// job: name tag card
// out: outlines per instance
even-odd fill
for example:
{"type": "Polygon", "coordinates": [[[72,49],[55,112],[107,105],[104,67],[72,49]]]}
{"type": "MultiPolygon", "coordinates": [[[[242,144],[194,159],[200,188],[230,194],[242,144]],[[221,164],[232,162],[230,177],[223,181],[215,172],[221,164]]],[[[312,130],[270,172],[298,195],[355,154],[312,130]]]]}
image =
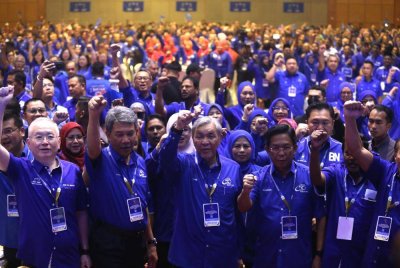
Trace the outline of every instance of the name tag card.
{"type": "Polygon", "coordinates": [[[350,217],[339,217],[338,223],[337,234],[337,239],[346,240],[352,240],[352,235],[354,223],[354,218],[350,217]]]}
{"type": "Polygon", "coordinates": [[[352,68],[346,67],[344,67],[343,66],[342,71],[347,78],[351,78],[353,74],[352,68]]]}
{"type": "Polygon", "coordinates": [[[291,97],[296,97],[296,91],[297,91],[296,87],[292,86],[291,85],[288,89],[288,96],[291,97]]]}
{"type": "Polygon", "coordinates": [[[7,195],[7,216],[10,217],[19,217],[19,215],[17,207],[17,200],[15,195],[7,195]]]}
{"type": "Polygon", "coordinates": [[[375,240],[388,241],[389,239],[392,221],[392,218],[390,217],[379,216],[377,221],[376,228],[375,232],[374,237],[375,240]]]}
{"type": "Polygon", "coordinates": [[[57,207],[59,208],[50,209],[51,226],[54,233],[63,231],[67,230],[67,227],[65,214],[64,207],[57,207]]]}
{"type": "Polygon", "coordinates": [[[220,226],[219,207],[218,203],[205,203],[207,204],[203,204],[203,210],[204,226],[207,227],[213,227],[220,226]]]}
{"type": "Polygon", "coordinates": [[[130,220],[132,222],[138,221],[143,219],[144,218],[142,209],[141,204],[140,198],[138,197],[133,198],[127,199],[127,203],[130,220]]]}
{"type": "Polygon", "coordinates": [[[297,216],[284,216],[281,218],[282,234],[282,239],[296,239],[298,238],[297,225],[297,216]]]}

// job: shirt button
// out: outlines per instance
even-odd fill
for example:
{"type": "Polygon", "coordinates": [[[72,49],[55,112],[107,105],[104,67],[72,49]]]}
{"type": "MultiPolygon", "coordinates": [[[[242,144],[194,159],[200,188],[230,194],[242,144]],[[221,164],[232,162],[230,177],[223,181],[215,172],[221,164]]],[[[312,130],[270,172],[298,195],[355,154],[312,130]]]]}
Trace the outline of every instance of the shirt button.
{"type": "Polygon", "coordinates": [[[280,254],[282,251],[281,249],[278,250],[280,254]]]}
{"type": "Polygon", "coordinates": [[[380,248],[381,247],[377,246],[377,250],[380,250],[380,248]]]}
{"type": "Polygon", "coordinates": [[[55,205],[53,202],[52,206],[54,207],[55,205]]]}
{"type": "Polygon", "coordinates": [[[54,245],[53,250],[56,250],[56,247],[54,245]]]}
{"type": "Polygon", "coordinates": [[[210,233],[210,230],[207,230],[208,233],[210,233]]]}
{"type": "Polygon", "coordinates": [[[281,208],[281,212],[282,211],[285,209],[281,208]]]}
{"type": "Polygon", "coordinates": [[[206,248],[210,247],[208,246],[210,245],[206,245],[206,248]]]}
{"type": "Polygon", "coordinates": [[[373,263],[376,264],[376,260],[373,260],[373,263]]]}

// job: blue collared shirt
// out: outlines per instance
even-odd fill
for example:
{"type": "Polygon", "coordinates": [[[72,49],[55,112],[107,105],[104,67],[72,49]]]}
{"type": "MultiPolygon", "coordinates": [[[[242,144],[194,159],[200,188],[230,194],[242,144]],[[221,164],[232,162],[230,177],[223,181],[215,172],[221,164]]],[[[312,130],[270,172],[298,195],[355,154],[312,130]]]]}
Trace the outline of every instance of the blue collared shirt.
{"type": "Polygon", "coordinates": [[[375,209],[376,197],[377,192],[372,183],[364,178],[356,185],[343,164],[333,164],[328,167],[323,169],[322,171],[326,178],[326,189],[327,211],[327,216],[329,220],[327,221],[325,242],[323,260],[323,267],[339,267],[339,265],[346,267],[360,267],[366,246],[368,230],[373,223],[371,222],[374,209],[375,209]],[[353,227],[352,240],[342,240],[336,239],[339,216],[346,217],[345,199],[346,195],[345,189],[344,178],[346,179],[347,193],[349,200],[355,197],[355,202],[350,208],[347,216],[354,218],[354,223],[353,227]]]}
{"type": "Polygon", "coordinates": [[[278,97],[286,99],[290,104],[290,108],[294,116],[304,115],[304,101],[305,97],[308,93],[309,88],[309,84],[307,78],[301,73],[297,71],[295,75],[291,75],[286,71],[282,72],[276,72],[275,76],[275,80],[278,85],[278,97]],[[295,92],[294,95],[290,94],[290,88],[294,88],[295,92]]]}
{"type": "Polygon", "coordinates": [[[26,90],[23,90],[20,94],[16,96],[17,101],[18,101],[21,108],[22,109],[25,103],[26,102],[33,97],[27,93],[26,90]]]}
{"type": "Polygon", "coordinates": [[[322,199],[316,195],[310,180],[309,171],[306,166],[293,162],[289,172],[286,178],[282,178],[280,174],[275,169],[273,164],[265,166],[259,173],[256,183],[250,194],[253,205],[252,209],[257,221],[257,239],[255,251],[254,267],[292,267],[311,267],[312,257],[312,230],[311,221],[313,217],[320,217],[323,215],[322,206],[322,199]],[[290,216],[297,216],[297,226],[298,238],[287,240],[281,239],[282,230],[281,219],[284,216],[289,216],[289,210],[281,198],[275,186],[274,181],[279,188],[282,194],[286,197],[291,209],[290,216]]]}
{"type": "Polygon", "coordinates": [[[236,199],[241,189],[241,182],[239,178],[239,165],[231,160],[221,156],[219,157],[220,165],[212,168],[204,167],[201,158],[195,154],[178,154],[177,151],[180,135],[171,131],[160,152],[160,164],[162,169],[179,173],[170,182],[177,186],[176,207],[177,214],[169,254],[169,260],[175,265],[182,267],[236,267],[239,256],[238,227],[241,220],[240,215],[237,209],[236,199]],[[204,227],[203,204],[209,203],[210,199],[205,186],[206,182],[211,183],[217,182],[217,186],[211,201],[219,204],[220,227],[204,227]]]}
{"type": "Polygon", "coordinates": [[[317,81],[320,82],[326,79],[328,79],[329,80],[328,85],[326,89],[326,101],[329,102],[333,102],[337,101],[337,99],[339,92],[339,87],[341,83],[345,81],[345,77],[343,73],[342,72],[338,70],[334,73],[327,68],[327,67],[322,71],[318,71],[317,77],[317,81]]]}
{"type": "Polygon", "coordinates": [[[89,190],[90,188],[90,208],[95,221],[99,221],[123,230],[130,231],[142,231],[146,228],[147,222],[147,215],[146,210],[150,198],[150,194],[147,179],[147,174],[144,159],[134,152],[131,153],[130,162],[126,165],[125,160],[110,146],[102,149],[101,153],[97,159],[91,160],[86,151],[85,158],[85,163],[90,179],[89,190]],[[134,197],[139,197],[144,218],[142,220],[131,222],[126,200],[134,197]],[[128,180],[131,186],[133,177],[135,181],[132,188],[134,193],[132,196],[124,182],[124,176],[128,180]]]}
{"type": "Polygon", "coordinates": [[[362,267],[391,267],[389,258],[394,241],[394,238],[400,229],[400,206],[396,206],[389,210],[387,217],[391,217],[392,221],[390,233],[390,237],[388,242],[380,241],[374,239],[374,235],[378,216],[385,216],[385,212],[387,203],[392,181],[394,177],[392,204],[400,201],[400,181],[398,176],[394,176],[399,168],[396,163],[386,161],[374,154],[373,161],[370,166],[368,171],[366,173],[366,178],[370,180],[378,191],[376,198],[376,205],[372,219],[369,231],[367,234],[367,245],[363,260],[363,264],[362,267]]]}
{"type": "MultiPolygon", "coordinates": [[[[320,151],[320,161],[322,167],[326,167],[332,164],[343,163],[343,158],[342,143],[330,137],[329,137],[327,141],[320,151]]],[[[309,164],[311,154],[309,147],[310,141],[310,137],[308,136],[299,141],[297,150],[295,156],[296,161],[305,165],[309,164]]]]}
{"type": "Polygon", "coordinates": [[[51,267],[80,267],[79,245],[80,243],[76,212],[85,210],[87,205],[87,196],[86,191],[80,171],[76,165],[59,159],[59,166],[50,173],[47,167],[35,160],[31,161],[25,158],[17,158],[10,154],[10,161],[6,175],[10,176],[14,185],[17,198],[18,208],[20,219],[18,250],[17,257],[26,263],[39,267],[48,267],[51,260],[51,267]],[[64,207],[67,227],[65,231],[54,233],[52,231],[50,215],[49,210],[55,208],[54,196],[58,186],[62,188],[58,203],[60,207],[64,207]],[[43,181],[48,185],[52,193],[51,194],[45,186],[43,181]]]}
{"type": "Polygon", "coordinates": [[[357,96],[359,96],[362,91],[369,90],[376,92],[376,96],[379,97],[383,95],[383,92],[380,86],[380,84],[378,80],[372,77],[370,81],[367,81],[364,76],[363,76],[357,86],[356,91],[357,96]]]}

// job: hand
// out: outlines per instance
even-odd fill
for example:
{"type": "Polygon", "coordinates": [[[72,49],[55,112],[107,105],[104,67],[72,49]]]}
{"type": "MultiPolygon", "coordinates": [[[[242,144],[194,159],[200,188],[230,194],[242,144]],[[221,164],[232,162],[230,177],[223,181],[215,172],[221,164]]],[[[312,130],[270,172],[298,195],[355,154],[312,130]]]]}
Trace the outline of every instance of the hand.
{"type": "Polygon", "coordinates": [[[86,48],[89,53],[92,52],[93,48],[94,47],[90,44],[88,44],[87,43],[86,48]]]}
{"type": "Polygon", "coordinates": [[[257,118],[255,123],[255,127],[256,133],[260,135],[261,136],[265,134],[268,130],[267,123],[268,125],[268,120],[265,118],[257,118]]]}
{"type": "Polygon", "coordinates": [[[326,45],[325,44],[321,44],[319,47],[318,51],[320,56],[324,56],[324,54],[326,50],[326,45]]]}
{"type": "Polygon", "coordinates": [[[347,118],[351,118],[356,119],[364,114],[366,108],[361,102],[355,101],[346,101],[344,105],[344,116],[347,118]]]}
{"type": "Polygon", "coordinates": [[[159,152],[163,143],[168,136],[167,134],[163,134],[160,139],[158,143],[159,144],[157,144],[155,149],[159,152]]]}
{"type": "Polygon", "coordinates": [[[222,128],[222,133],[221,134],[222,138],[225,138],[227,136],[228,130],[227,128],[222,128]]]}
{"type": "Polygon", "coordinates": [[[256,176],[252,174],[246,174],[243,179],[243,189],[242,191],[246,193],[250,193],[250,192],[254,186],[257,180],[257,176],[256,176]]]}
{"type": "Polygon", "coordinates": [[[297,128],[296,129],[296,135],[298,138],[299,139],[303,137],[308,135],[309,134],[309,130],[308,125],[303,123],[299,123],[297,128]]]}
{"type": "Polygon", "coordinates": [[[395,96],[398,90],[398,87],[394,86],[396,87],[394,87],[390,90],[389,95],[393,97],[395,96]]]}
{"type": "Polygon", "coordinates": [[[148,248],[148,260],[147,267],[150,268],[156,268],[158,260],[158,258],[157,251],[155,246],[152,246],[148,248]]]}
{"type": "Polygon", "coordinates": [[[162,77],[159,77],[157,85],[157,90],[159,90],[163,91],[168,83],[169,83],[169,78],[165,76],[160,76],[162,77]]]}
{"type": "Polygon", "coordinates": [[[276,57],[274,61],[274,65],[279,66],[277,67],[281,67],[284,63],[284,59],[281,57],[276,57]]]}
{"type": "Polygon", "coordinates": [[[220,90],[223,91],[226,89],[228,84],[229,80],[227,77],[224,77],[220,78],[220,90]]]}
{"type": "Polygon", "coordinates": [[[194,117],[194,114],[187,110],[180,110],[179,113],[178,118],[175,125],[175,128],[179,130],[182,130],[191,123],[194,117]]]}
{"type": "Polygon", "coordinates": [[[43,62],[40,67],[39,73],[38,75],[39,79],[42,79],[47,76],[52,76],[52,73],[55,68],[56,68],[54,62],[52,62],[48,60],[47,60],[43,62]]]}
{"type": "Polygon", "coordinates": [[[113,108],[117,106],[122,106],[124,105],[124,101],[123,98],[119,98],[121,99],[114,99],[112,102],[112,108],[113,108]]]}
{"type": "Polygon", "coordinates": [[[120,52],[121,48],[118,44],[112,44],[110,47],[110,52],[113,57],[117,57],[117,53],[120,52]]]}
{"type": "Polygon", "coordinates": [[[242,119],[243,121],[247,122],[248,119],[250,115],[254,110],[254,104],[246,104],[244,107],[242,119]]]}
{"type": "Polygon", "coordinates": [[[97,95],[90,99],[89,104],[88,102],[89,114],[90,115],[100,116],[100,115],[105,107],[106,107],[107,102],[102,95],[97,95]]]}
{"type": "Polygon", "coordinates": [[[5,109],[5,108],[10,101],[13,97],[14,91],[14,87],[12,86],[8,86],[6,87],[1,87],[0,90],[0,108],[5,109]]]}
{"type": "Polygon", "coordinates": [[[319,151],[323,144],[325,143],[329,136],[327,132],[323,130],[316,130],[312,132],[310,136],[311,145],[311,149],[317,151],[319,151]]]}
{"type": "Polygon", "coordinates": [[[112,67],[110,71],[110,79],[119,79],[121,72],[119,65],[118,67],[112,67]]]}
{"type": "Polygon", "coordinates": [[[203,111],[203,107],[199,104],[193,107],[194,118],[195,117],[196,119],[203,111]]]}
{"type": "Polygon", "coordinates": [[[69,114],[68,112],[56,111],[54,115],[53,120],[56,124],[59,124],[64,121],[68,119],[69,118],[69,114]]]}
{"type": "Polygon", "coordinates": [[[324,79],[326,80],[322,80],[320,83],[321,86],[325,88],[327,87],[329,83],[329,79],[324,79]]]}
{"type": "Polygon", "coordinates": [[[81,268],[88,268],[92,267],[92,264],[90,256],[85,254],[86,255],[81,255],[80,261],[81,263],[81,268]]]}
{"type": "Polygon", "coordinates": [[[391,76],[391,77],[396,73],[396,69],[393,67],[389,70],[389,76],[391,76]]]}

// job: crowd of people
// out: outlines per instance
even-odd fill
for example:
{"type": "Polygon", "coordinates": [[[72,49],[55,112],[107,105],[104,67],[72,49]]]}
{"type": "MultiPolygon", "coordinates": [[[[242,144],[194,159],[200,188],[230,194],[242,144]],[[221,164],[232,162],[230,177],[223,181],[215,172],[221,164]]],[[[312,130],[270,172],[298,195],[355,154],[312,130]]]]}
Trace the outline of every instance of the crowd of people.
{"type": "Polygon", "coordinates": [[[248,22],[227,24],[202,22],[181,24],[164,22],[141,24],[136,23],[103,25],[51,24],[43,20],[32,26],[21,22],[14,25],[6,24],[0,28],[0,129],[0,243],[3,247],[6,267],[161,267],[395,267],[400,264],[400,182],[400,92],[400,31],[393,26],[363,28],[352,25],[332,26],[289,25],[276,27],[248,22]],[[201,98],[203,71],[212,70],[214,84],[209,93],[215,96],[215,103],[201,98]]]}

